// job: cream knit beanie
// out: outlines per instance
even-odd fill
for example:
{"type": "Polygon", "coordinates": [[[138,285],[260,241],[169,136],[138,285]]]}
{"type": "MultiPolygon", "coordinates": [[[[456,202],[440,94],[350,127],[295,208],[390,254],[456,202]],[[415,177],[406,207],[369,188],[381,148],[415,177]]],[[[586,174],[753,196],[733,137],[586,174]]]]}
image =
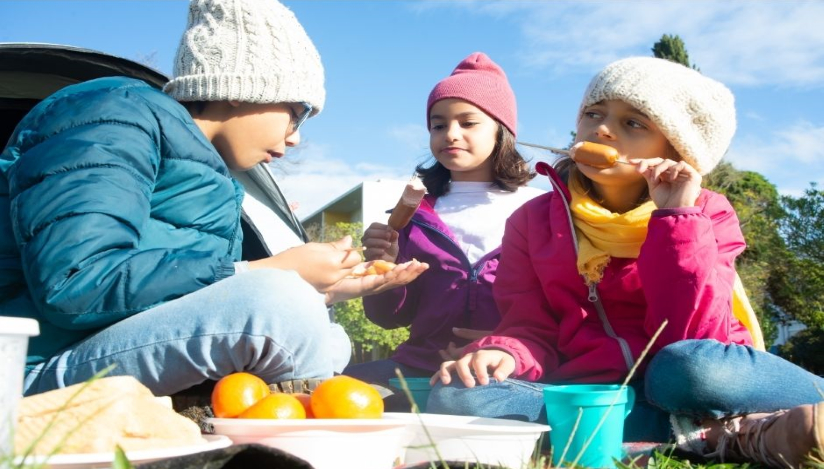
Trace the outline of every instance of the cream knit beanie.
{"type": "Polygon", "coordinates": [[[307,102],[314,108],[313,115],[319,113],[325,103],[324,72],[318,52],[293,13],[276,0],[190,0],[188,23],[177,52],[174,64],[173,77],[163,90],[178,101],[237,101],[255,103],[278,103],[307,102]]]}
{"type": "Polygon", "coordinates": [[[585,107],[604,100],[622,100],[645,114],[655,123],[682,158],[703,175],[709,173],[719,162],[729,147],[736,128],[736,117],[733,95],[724,85],[694,70],[667,60],[649,57],[636,57],[619,60],[608,65],[592,79],[584,95],[578,117],[580,118],[585,107]]]}

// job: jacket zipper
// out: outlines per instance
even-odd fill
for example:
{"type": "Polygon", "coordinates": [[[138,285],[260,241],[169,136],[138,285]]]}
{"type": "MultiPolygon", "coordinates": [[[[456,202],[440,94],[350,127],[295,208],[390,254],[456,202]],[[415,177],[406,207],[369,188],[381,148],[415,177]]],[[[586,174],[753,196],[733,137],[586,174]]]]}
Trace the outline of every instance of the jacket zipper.
{"type": "Polygon", "coordinates": [[[591,284],[588,286],[589,290],[589,294],[588,298],[590,302],[594,303],[600,319],[607,335],[611,337],[617,341],[621,349],[624,360],[628,370],[631,370],[634,364],[634,359],[630,348],[625,339],[617,335],[611,325],[606,315],[604,308],[597,291],[597,284],[591,284]]]}
{"type": "MultiPolygon", "coordinates": [[[[588,299],[595,307],[605,332],[610,337],[617,341],[622,352],[623,357],[628,370],[631,370],[634,365],[634,359],[630,348],[626,340],[616,334],[607,317],[604,307],[597,290],[597,283],[587,284],[588,290],[588,299]]],[[[550,176],[549,179],[553,188],[562,198],[567,217],[568,227],[570,228],[571,236],[576,258],[578,254],[578,247],[577,238],[575,234],[575,229],[569,204],[564,195],[564,191],[558,187],[554,178],[550,176]]]]}
{"type": "Polygon", "coordinates": [[[412,223],[426,229],[430,230],[444,238],[452,245],[455,246],[466,269],[470,283],[470,291],[471,293],[467,299],[467,307],[465,313],[466,324],[470,324],[469,319],[469,312],[475,309],[475,302],[474,298],[476,294],[475,288],[478,282],[478,277],[483,265],[487,264],[485,259],[489,253],[487,253],[482,257],[477,266],[473,266],[466,255],[457,243],[456,243],[445,233],[432,225],[412,219],[412,223]]]}

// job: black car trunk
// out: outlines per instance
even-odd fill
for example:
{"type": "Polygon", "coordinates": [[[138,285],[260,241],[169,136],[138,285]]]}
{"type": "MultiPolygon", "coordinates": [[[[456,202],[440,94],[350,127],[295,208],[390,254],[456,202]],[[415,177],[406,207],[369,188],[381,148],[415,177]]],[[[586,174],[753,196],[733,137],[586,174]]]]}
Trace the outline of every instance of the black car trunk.
{"type": "Polygon", "coordinates": [[[28,111],[47,96],[64,87],[76,83],[106,76],[127,76],[143,80],[152,85],[160,88],[169,80],[164,75],[148,67],[130,60],[91,50],[62,45],[27,43],[0,43],[0,149],[5,146],[15,127],[28,111]]]}

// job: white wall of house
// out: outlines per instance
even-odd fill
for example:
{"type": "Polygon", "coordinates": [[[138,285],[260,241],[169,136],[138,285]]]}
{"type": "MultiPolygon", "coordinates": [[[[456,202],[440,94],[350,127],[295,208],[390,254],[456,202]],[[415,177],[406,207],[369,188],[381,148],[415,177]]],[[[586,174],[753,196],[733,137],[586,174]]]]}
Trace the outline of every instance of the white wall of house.
{"type": "Polygon", "coordinates": [[[351,188],[342,195],[332,198],[320,208],[301,220],[305,225],[316,223],[332,223],[328,220],[339,220],[341,215],[345,213],[349,222],[362,222],[365,229],[374,222],[386,223],[388,219],[387,210],[392,210],[405,189],[406,181],[382,179],[375,181],[365,181],[351,188]],[[327,214],[335,214],[329,215],[327,220],[327,214]]]}
{"type": "Polygon", "coordinates": [[[801,322],[793,320],[788,320],[784,321],[777,322],[777,337],[773,344],[774,345],[783,345],[794,335],[806,329],[806,326],[801,322]]]}

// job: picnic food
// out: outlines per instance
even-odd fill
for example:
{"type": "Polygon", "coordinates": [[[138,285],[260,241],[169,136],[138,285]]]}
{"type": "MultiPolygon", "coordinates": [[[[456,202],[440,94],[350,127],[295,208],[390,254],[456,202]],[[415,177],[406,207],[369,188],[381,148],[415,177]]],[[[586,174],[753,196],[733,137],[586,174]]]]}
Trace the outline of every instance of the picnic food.
{"type": "Polygon", "coordinates": [[[130,376],[118,376],[99,379],[87,384],[79,384],[27,397],[20,401],[17,429],[15,435],[15,453],[22,454],[43,434],[33,449],[32,454],[50,454],[54,450],[62,454],[95,453],[110,453],[119,445],[124,451],[156,449],[204,444],[198,426],[192,421],[176,413],[168,406],[160,402],[146,387],[130,376]]]}
{"type": "Polygon", "coordinates": [[[238,418],[243,419],[305,419],[307,416],[304,408],[302,404],[294,395],[282,393],[272,393],[261,399],[254,404],[239,415],[238,418]]]}
{"type": "Polygon", "coordinates": [[[418,207],[426,192],[424,185],[417,176],[413,176],[411,180],[407,183],[401,196],[391,213],[388,221],[388,225],[395,230],[401,230],[409,223],[418,207]]]}
{"type": "Polygon", "coordinates": [[[384,408],[383,400],[375,388],[363,381],[344,375],[338,375],[322,382],[311,394],[311,406],[315,418],[333,418],[337,419],[344,418],[375,419],[382,417],[384,408]]]}
{"type": "Polygon", "coordinates": [[[609,146],[586,141],[584,142],[579,142],[572,146],[570,150],[570,157],[576,162],[597,168],[604,169],[614,166],[619,156],[617,150],[609,146]]]}
{"type": "Polygon", "coordinates": [[[371,275],[382,275],[392,270],[396,267],[396,264],[385,260],[378,259],[378,260],[371,261],[361,265],[353,269],[351,276],[356,277],[361,277],[371,275]]]}
{"type": "Polygon", "coordinates": [[[216,384],[211,395],[212,408],[214,415],[219,418],[232,418],[238,416],[257,402],[270,394],[269,388],[262,379],[249,373],[239,372],[222,377],[216,384]]]}
{"type": "Polygon", "coordinates": [[[304,409],[307,420],[308,419],[315,418],[311,408],[311,398],[309,394],[299,393],[290,394],[295,397],[302,405],[304,409]]]}

